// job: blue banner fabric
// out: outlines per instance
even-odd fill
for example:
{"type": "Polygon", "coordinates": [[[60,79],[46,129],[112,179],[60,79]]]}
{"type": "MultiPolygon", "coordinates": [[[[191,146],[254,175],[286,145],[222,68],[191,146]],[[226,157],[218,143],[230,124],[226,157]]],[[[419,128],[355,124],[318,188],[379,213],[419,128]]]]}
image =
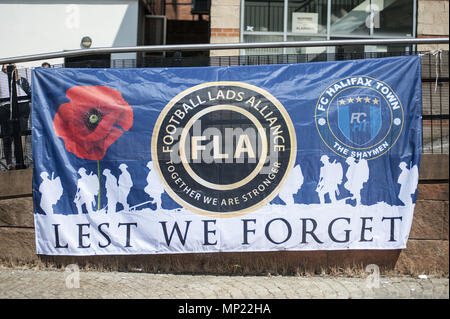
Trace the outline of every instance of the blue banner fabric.
{"type": "Polygon", "coordinates": [[[34,69],[32,76],[32,138],[34,165],[33,190],[37,253],[53,255],[151,254],[198,252],[241,251],[367,249],[398,249],[406,247],[415,205],[421,150],[421,63],[419,55],[387,58],[281,65],[184,68],[130,69],[34,69]]]}

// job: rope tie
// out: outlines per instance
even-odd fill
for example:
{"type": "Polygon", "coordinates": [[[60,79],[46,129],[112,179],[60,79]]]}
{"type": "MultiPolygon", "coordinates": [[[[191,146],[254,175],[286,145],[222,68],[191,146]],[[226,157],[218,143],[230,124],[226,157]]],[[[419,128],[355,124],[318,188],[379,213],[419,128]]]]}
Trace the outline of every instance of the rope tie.
{"type": "Polygon", "coordinates": [[[419,54],[419,56],[423,57],[425,55],[431,55],[435,57],[435,71],[436,75],[435,86],[435,93],[437,92],[438,82],[440,71],[440,70],[442,67],[442,49],[436,49],[438,50],[434,50],[419,54]]]}

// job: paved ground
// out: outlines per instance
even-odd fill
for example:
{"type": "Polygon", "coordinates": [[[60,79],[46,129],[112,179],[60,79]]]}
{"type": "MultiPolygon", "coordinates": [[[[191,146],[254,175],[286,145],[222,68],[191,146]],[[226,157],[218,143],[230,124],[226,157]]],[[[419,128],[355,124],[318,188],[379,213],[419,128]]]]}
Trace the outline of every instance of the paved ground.
{"type": "Polygon", "coordinates": [[[258,299],[265,298],[269,299],[336,298],[444,298],[449,299],[449,278],[431,278],[423,279],[408,277],[379,277],[379,287],[370,287],[378,284],[375,278],[366,278],[326,277],[319,276],[309,277],[274,276],[242,276],[180,275],[114,272],[76,271],[27,270],[7,269],[0,269],[0,298],[153,298],[176,299],[213,299],[217,298],[224,299],[245,298],[258,299]]]}

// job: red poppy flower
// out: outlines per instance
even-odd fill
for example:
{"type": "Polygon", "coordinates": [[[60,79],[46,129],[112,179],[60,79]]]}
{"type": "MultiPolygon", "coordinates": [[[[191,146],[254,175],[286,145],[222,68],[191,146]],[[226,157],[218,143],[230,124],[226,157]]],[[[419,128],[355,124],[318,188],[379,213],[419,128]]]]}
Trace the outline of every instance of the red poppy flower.
{"type": "Polygon", "coordinates": [[[109,146],[117,140],[124,132],[129,130],[133,123],[133,112],[131,107],[123,98],[120,92],[111,88],[104,86],[75,86],[66,91],[66,95],[70,102],[61,104],[54,118],[53,123],[55,129],[56,135],[63,139],[67,150],[82,159],[99,160],[103,158],[109,146]]]}

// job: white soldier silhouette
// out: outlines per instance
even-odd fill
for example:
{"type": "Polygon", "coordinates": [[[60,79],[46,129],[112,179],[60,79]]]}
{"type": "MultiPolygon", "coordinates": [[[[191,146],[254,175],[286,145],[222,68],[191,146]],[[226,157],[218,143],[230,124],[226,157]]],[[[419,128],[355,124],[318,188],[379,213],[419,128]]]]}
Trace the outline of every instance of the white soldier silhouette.
{"type": "Polygon", "coordinates": [[[89,214],[94,212],[93,207],[95,204],[95,196],[98,196],[99,186],[98,180],[98,176],[91,172],[88,176],[85,168],[82,167],[77,171],[80,176],[77,183],[77,191],[74,199],[74,203],[75,203],[79,214],[83,213],[82,212],[82,206],[85,205],[86,209],[89,214]]]}
{"type": "Polygon", "coordinates": [[[348,157],[345,162],[350,166],[347,170],[346,175],[347,180],[344,186],[352,195],[351,199],[356,199],[356,205],[361,205],[361,191],[363,187],[363,184],[367,182],[369,178],[369,168],[367,160],[361,158],[357,163],[354,157],[348,157]]]}
{"type": "Polygon", "coordinates": [[[62,196],[63,190],[61,182],[59,177],[54,178],[52,172],[52,177],[50,178],[48,172],[42,172],[40,175],[43,181],[41,183],[39,187],[39,191],[41,194],[40,206],[45,213],[45,214],[49,214],[53,213],[53,205],[55,205],[62,196]]]}
{"type": "Polygon", "coordinates": [[[115,213],[116,211],[117,202],[119,194],[119,189],[117,179],[114,175],[112,175],[110,170],[109,169],[105,169],[102,174],[106,177],[105,186],[106,190],[107,206],[107,213],[115,213]]]}
{"type": "Polygon", "coordinates": [[[132,181],[131,176],[127,170],[127,165],[123,163],[119,165],[119,169],[121,170],[121,173],[118,180],[118,202],[122,204],[124,210],[128,211],[130,207],[129,206],[128,201],[127,203],[128,196],[133,185],[132,181]]]}
{"type": "Polygon", "coordinates": [[[147,184],[144,190],[149,196],[153,198],[152,204],[156,202],[156,209],[157,209],[161,208],[162,204],[162,199],[161,197],[164,192],[164,188],[157,175],[157,171],[154,169],[152,161],[147,162],[147,167],[149,170],[146,181],[147,181],[147,184]]]}
{"type": "Polygon", "coordinates": [[[303,184],[304,178],[301,168],[298,163],[292,170],[287,178],[287,179],[281,188],[278,195],[283,201],[287,205],[294,205],[294,200],[293,196],[299,191],[303,184]]]}
{"type": "Polygon", "coordinates": [[[403,203],[403,204],[407,206],[413,203],[412,199],[412,195],[416,192],[419,174],[417,165],[415,165],[409,169],[407,167],[407,163],[401,162],[399,165],[401,172],[398,178],[398,184],[400,184],[400,191],[398,197],[403,203]]]}
{"type": "Polygon", "coordinates": [[[318,194],[321,204],[325,204],[325,194],[329,194],[330,201],[332,203],[337,201],[336,194],[339,195],[338,185],[342,183],[343,174],[342,165],[335,160],[331,163],[327,155],[323,155],[320,160],[323,164],[320,169],[320,175],[318,184],[316,190],[318,194]]]}

